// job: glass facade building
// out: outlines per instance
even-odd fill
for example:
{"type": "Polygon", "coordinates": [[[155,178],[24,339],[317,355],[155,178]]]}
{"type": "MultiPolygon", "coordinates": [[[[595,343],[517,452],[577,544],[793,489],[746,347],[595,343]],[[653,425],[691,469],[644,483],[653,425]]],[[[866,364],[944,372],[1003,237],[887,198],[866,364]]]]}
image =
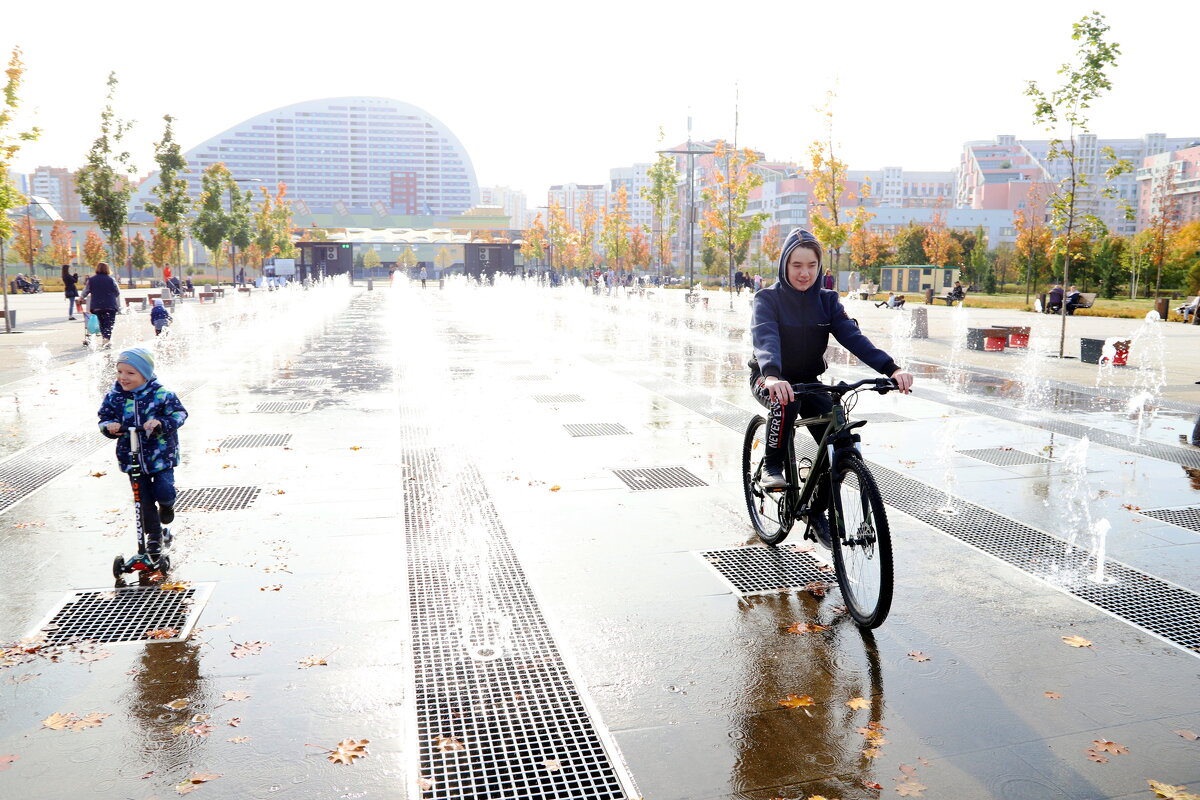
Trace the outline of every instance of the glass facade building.
{"type": "MultiPolygon", "coordinates": [[[[460,214],[478,203],[479,189],[471,159],[456,136],[432,115],[410,104],[382,97],[339,97],[305,102],[279,108],[251,118],[185,152],[191,172],[186,176],[192,196],[199,198],[201,173],[213,163],[223,162],[244,188],[258,181],[273,193],[278,182],[286,183],[289,201],[311,213],[418,215],[445,216],[460,214]]],[[[143,208],[158,180],[155,172],[138,189],[130,210],[139,218],[152,219],[143,208]]]]}

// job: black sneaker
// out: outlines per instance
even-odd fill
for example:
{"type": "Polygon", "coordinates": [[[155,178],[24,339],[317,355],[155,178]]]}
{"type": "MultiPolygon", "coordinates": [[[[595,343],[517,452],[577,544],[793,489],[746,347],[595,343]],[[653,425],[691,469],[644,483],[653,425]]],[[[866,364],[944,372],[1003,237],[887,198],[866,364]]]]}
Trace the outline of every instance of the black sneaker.
{"type": "Polygon", "coordinates": [[[163,505],[159,504],[159,513],[160,523],[163,525],[169,525],[173,520],[175,515],[173,505],[163,505]]]}
{"type": "Polygon", "coordinates": [[[770,491],[785,489],[788,485],[782,463],[778,464],[772,464],[764,461],[760,483],[761,488],[770,491]]]}
{"type": "Polygon", "coordinates": [[[832,543],[829,523],[826,512],[819,513],[810,513],[808,516],[808,527],[805,534],[806,538],[816,541],[827,549],[831,549],[832,543]]]}

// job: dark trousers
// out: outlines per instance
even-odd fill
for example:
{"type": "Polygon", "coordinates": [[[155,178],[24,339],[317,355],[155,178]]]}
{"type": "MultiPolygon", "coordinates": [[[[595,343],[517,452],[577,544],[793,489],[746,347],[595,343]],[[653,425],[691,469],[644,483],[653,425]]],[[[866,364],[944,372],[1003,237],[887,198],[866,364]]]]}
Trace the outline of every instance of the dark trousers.
{"type": "MultiPolygon", "coordinates": [[[[832,408],[832,400],[828,395],[807,393],[799,395],[794,401],[786,406],[771,400],[761,378],[752,383],[752,392],[756,400],[768,410],[767,425],[766,457],[770,463],[781,463],[786,455],[786,436],[790,435],[791,428],[798,416],[806,418],[828,413],[832,408]]],[[[822,424],[812,424],[807,427],[815,442],[819,444],[826,426],[822,424]]]]}
{"type": "Polygon", "coordinates": [[[106,340],[111,339],[113,329],[117,312],[117,309],[99,309],[92,312],[97,316],[101,335],[106,340]]]}
{"type": "Polygon", "coordinates": [[[145,542],[139,542],[140,546],[144,545],[144,552],[157,556],[161,551],[162,528],[156,503],[165,506],[173,506],[176,498],[173,469],[169,469],[155,474],[144,474],[136,478],[130,474],[131,487],[136,485],[141,511],[142,525],[145,538],[145,542]]]}

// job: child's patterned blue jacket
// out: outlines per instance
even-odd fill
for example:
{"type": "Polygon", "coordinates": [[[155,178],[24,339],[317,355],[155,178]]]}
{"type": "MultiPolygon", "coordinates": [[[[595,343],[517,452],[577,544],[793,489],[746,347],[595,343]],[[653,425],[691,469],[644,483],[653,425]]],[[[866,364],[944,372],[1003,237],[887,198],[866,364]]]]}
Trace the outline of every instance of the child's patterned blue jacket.
{"type": "Polygon", "coordinates": [[[166,389],[155,379],[129,392],[124,391],[117,382],[105,397],[98,411],[100,431],[109,439],[118,439],[116,455],[123,471],[131,473],[133,465],[125,428],[140,427],[150,419],[158,419],[162,426],[152,434],[139,433],[142,439],[140,455],[143,474],[154,474],[176,467],[179,462],[179,444],[177,430],[187,419],[187,411],[174,393],[166,389]],[[119,422],[124,432],[115,435],[108,432],[105,426],[111,422],[119,422]]]}

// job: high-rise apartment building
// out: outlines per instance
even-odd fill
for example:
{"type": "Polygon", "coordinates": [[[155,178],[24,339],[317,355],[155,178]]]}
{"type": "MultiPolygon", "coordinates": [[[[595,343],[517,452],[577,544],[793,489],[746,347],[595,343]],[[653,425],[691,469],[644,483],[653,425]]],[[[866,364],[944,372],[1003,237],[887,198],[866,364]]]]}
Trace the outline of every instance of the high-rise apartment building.
{"type": "Polygon", "coordinates": [[[528,227],[532,220],[532,216],[529,212],[525,192],[505,186],[498,187],[481,187],[479,206],[501,207],[504,214],[510,218],[510,228],[517,230],[522,230],[528,227]]]}
{"type": "Polygon", "coordinates": [[[630,166],[611,168],[608,189],[608,207],[610,211],[614,208],[620,188],[624,187],[627,193],[627,202],[630,226],[649,230],[653,228],[653,209],[651,203],[643,197],[643,190],[649,190],[651,181],[647,174],[652,165],[648,163],[636,163],[630,166]]]}
{"type": "Polygon", "coordinates": [[[1004,209],[1012,211],[1028,208],[1041,208],[1053,187],[1051,175],[1040,161],[1013,136],[998,136],[994,142],[969,142],[964,145],[956,181],[956,205],[960,208],[981,209],[1004,209]]]}
{"type": "Polygon", "coordinates": [[[601,219],[608,204],[608,191],[604,184],[586,184],[566,183],[551,186],[548,192],[548,205],[557,205],[563,208],[569,225],[575,229],[580,224],[585,208],[589,208],[595,212],[596,217],[595,230],[599,232],[601,219]]]}
{"type": "Polygon", "coordinates": [[[955,173],[951,171],[913,171],[893,166],[875,170],[847,170],[846,180],[859,186],[854,194],[865,205],[873,207],[918,208],[951,208],[954,204],[955,173]],[[863,198],[861,193],[869,187],[868,197],[863,198]]]}
{"type": "Polygon", "coordinates": [[[82,211],[80,197],[76,188],[74,173],[68,169],[59,167],[39,166],[29,175],[28,182],[31,194],[43,198],[52,204],[64,220],[82,220],[82,211]]]}
{"type": "MultiPolygon", "coordinates": [[[[341,97],[303,102],[266,112],[244,122],[185,152],[192,172],[186,175],[192,197],[199,197],[201,172],[214,163],[223,162],[243,188],[258,182],[270,190],[283,181],[294,205],[315,214],[333,214],[335,218],[361,214],[380,215],[380,210],[395,215],[449,216],[462,213],[479,202],[479,192],[471,160],[462,144],[444,124],[420,108],[393,99],[377,97],[341,97]]],[[[158,179],[156,173],[143,183],[133,198],[131,212],[142,212],[158,179]]]]}
{"type": "Polygon", "coordinates": [[[1139,231],[1152,226],[1160,216],[1173,226],[1200,219],[1200,141],[1192,141],[1193,146],[1145,157],[1134,175],[1139,185],[1138,200],[1137,226],[1139,231]]]}

